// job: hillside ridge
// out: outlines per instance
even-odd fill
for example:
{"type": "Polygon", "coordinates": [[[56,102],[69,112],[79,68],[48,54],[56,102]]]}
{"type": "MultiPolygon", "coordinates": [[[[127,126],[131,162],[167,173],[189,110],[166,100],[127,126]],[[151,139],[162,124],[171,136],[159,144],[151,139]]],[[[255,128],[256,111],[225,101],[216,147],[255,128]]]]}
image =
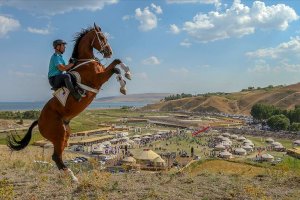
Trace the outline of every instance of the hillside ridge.
{"type": "Polygon", "coordinates": [[[231,114],[240,114],[249,115],[251,110],[252,106],[257,103],[263,103],[273,105],[282,109],[293,109],[296,105],[300,105],[300,83],[290,85],[286,86],[279,86],[267,88],[256,89],[230,93],[218,93],[206,94],[174,100],[163,101],[153,104],[148,105],[142,108],[144,110],[174,111],[206,112],[204,111],[213,112],[219,112],[231,114]]]}

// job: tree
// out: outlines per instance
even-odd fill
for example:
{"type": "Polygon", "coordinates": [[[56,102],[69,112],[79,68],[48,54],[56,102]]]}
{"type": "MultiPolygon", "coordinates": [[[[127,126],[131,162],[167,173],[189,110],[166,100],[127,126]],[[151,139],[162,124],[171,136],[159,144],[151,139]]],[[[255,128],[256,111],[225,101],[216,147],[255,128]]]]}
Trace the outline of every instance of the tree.
{"type": "Polygon", "coordinates": [[[254,119],[261,121],[261,120],[265,120],[269,118],[274,115],[278,115],[283,113],[283,111],[281,109],[277,108],[276,107],[272,105],[263,104],[257,103],[259,104],[254,104],[252,108],[251,109],[251,114],[254,119]]]}
{"type": "Polygon", "coordinates": [[[300,123],[293,122],[290,127],[290,131],[300,131],[300,123]]]}
{"type": "Polygon", "coordinates": [[[290,124],[290,121],[285,115],[281,114],[279,115],[274,115],[268,119],[267,123],[268,125],[271,129],[272,130],[278,131],[281,130],[287,130],[290,124]]]}

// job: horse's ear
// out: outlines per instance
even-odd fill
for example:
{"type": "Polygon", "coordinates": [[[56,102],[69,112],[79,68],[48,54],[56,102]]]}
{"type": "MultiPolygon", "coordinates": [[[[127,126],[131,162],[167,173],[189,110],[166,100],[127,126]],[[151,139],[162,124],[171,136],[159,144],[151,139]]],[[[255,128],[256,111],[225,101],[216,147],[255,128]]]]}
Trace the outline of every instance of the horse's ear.
{"type": "Polygon", "coordinates": [[[101,31],[101,28],[97,25],[96,24],[94,21],[94,26],[95,30],[100,31],[101,31]]]}

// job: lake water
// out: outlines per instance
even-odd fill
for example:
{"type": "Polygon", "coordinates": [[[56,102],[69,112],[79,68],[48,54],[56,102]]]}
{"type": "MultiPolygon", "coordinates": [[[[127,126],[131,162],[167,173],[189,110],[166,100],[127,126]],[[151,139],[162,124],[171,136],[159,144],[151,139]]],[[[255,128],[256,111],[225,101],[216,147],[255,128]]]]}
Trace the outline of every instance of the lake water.
{"type": "MultiPolygon", "coordinates": [[[[0,110],[4,111],[23,110],[41,110],[45,104],[47,102],[0,102],[0,110]]],[[[127,106],[142,107],[150,103],[148,102],[111,102],[109,103],[105,102],[101,102],[93,101],[88,107],[88,109],[105,108],[120,108],[123,106],[127,106]]]]}

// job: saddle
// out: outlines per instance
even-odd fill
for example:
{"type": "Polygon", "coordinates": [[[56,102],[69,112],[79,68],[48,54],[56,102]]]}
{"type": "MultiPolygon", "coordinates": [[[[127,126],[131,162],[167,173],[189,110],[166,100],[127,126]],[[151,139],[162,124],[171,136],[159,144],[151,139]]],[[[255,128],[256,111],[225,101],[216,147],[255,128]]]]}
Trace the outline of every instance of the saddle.
{"type": "MultiPolygon", "coordinates": [[[[58,99],[61,104],[65,107],[67,99],[70,93],[69,89],[65,87],[60,87],[62,88],[51,88],[51,90],[54,90],[53,95],[54,96],[58,99]]],[[[71,75],[71,81],[75,90],[83,97],[85,97],[86,90],[81,87],[80,86],[81,79],[79,73],[74,71],[75,72],[69,72],[67,73],[71,75]]]]}

